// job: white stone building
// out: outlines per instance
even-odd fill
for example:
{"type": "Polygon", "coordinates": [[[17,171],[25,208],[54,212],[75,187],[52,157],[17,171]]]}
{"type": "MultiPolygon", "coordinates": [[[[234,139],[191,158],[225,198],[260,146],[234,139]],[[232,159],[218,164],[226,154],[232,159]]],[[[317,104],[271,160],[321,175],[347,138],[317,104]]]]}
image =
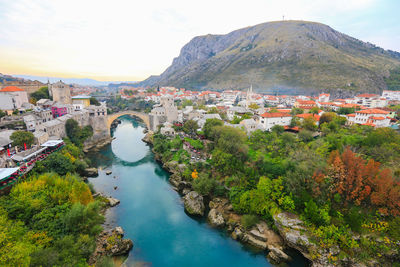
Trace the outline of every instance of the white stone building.
{"type": "Polygon", "coordinates": [[[384,107],[387,105],[387,101],[386,98],[384,98],[376,94],[360,94],[355,97],[356,101],[356,103],[369,108],[375,108],[384,107]]]}
{"type": "Polygon", "coordinates": [[[262,126],[264,130],[269,131],[273,126],[278,125],[285,126],[289,126],[291,121],[292,117],[289,113],[276,112],[272,113],[265,113],[259,116],[259,122],[262,126]]]}
{"type": "Polygon", "coordinates": [[[24,90],[18,87],[14,86],[6,86],[0,90],[0,109],[6,111],[9,113],[13,111],[22,107],[24,103],[29,103],[28,101],[27,92],[24,90]]]}
{"type": "Polygon", "coordinates": [[[387,90],[383,90],[382,94],[382,98],[385,98],[387,100],[393,100],[400,101],[400,91],[393,91],[387,90]]]}
{"type": "Polygon", "coordinates": [[[361,110],[357,111],[353,114],[349,114],[346,116],[348,125],[359,124],[372,126],[377,128],[382,127],[389,127],[390,125],[390,117],[388,117],[389,112],[379,109],[364,109],[366,110],[361,110]]]}

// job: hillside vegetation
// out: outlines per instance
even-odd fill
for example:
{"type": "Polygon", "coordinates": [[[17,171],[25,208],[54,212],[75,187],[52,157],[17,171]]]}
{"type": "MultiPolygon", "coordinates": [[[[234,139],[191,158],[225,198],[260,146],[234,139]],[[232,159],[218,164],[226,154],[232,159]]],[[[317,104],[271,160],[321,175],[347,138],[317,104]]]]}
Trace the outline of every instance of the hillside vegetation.
{"type": "Polygon", "coordinates": [[[335,92],[339,89],[344,92],[351,92],[362,91],[377,92],[387,88],[384,78],[390,76],[390,71],[400,65],[400,53],[389,51],[361,41],[341,33],[324,24],[301,21],[280,21],[266,23],[237,30],[225,35],[207,35],[194,38],[182,48],[180,54],[166,71],[159,76],[153,76],[141,83],[141,85],[166,85],[190,88],[238,89],[247,87],[252,83],[253,87],[261,91],[289,91],[295,89],[299,91],[328,91],[335,92]]]}

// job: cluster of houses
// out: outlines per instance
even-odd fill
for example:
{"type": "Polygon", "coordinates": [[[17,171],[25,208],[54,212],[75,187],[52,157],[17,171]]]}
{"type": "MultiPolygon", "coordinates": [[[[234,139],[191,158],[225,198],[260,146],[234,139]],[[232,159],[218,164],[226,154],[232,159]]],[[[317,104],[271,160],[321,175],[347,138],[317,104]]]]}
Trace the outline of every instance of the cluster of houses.
{"type": "MultiPolygon", "coordinates": [[[[48,83],[49,93],[53,100],[47,99],[41,99],[34,105],[29,103],[27,94],[24,90],[17,87],[8,88],[8,87],[1,89],[6,92],[9,92],[5,98],[3,93],[0,93],[0,104],[3,101],[8,101],[8,95],[9,93],[16,100],[12,102],[16,105],[9,110],[5,109],[7,113],[17,110],[24,106],[29,106],[29,111],[25,112],[20,116],[26,125],[26,130],[32,132],[35,137],[35,145],[41,145],[50,140],[58,140],[66,137],[65,124],[68,119],[73,119],[77,121],[80,126],[92,126],[95,139],[103,138],[109,136],[109,131],[107,128],[107,111],[106,104],[102,103],[98,106],[90,104],[90,96],[84,95],[71,96],[70,86],[60,81],[49,85],[48,83]]],[[[18,148],[12,147],[12,142],[10,137],[14,130],[7,130],[0,131],[0,167],[4,165],[6,161],[18,152],[18,148]]],[[[1,109],[6,106],[1,105],[1,109]]]]}
{"type": "MultiPolygon", "coordinates": [[[[201,128],[207,119],[213,118],[222,119],[220,114],[224,114],[225,124],[234,127],[241,127],[249,133],[258,129],[269,131],[277,124],[295,132],[299,127],[290,127],[293,117],[300,121],[311,117],[317,125],[322,114],[327,111],[338,112],[341,117],[346,117],[348,125],[357,124],[366,125],[374,127],[397,127],[396,113],[387,106],[394,104],[400,104],[400,91],[383,91],[382,95],[372,94],[359,94],[352,98],[330,100],[330,94],[320,94],[316,97],[305,96],[269,95],[254,93],[251,87],[246,91],[227,90],[222,92],[204,91],[199,92],[171,87],[158,88],[157,93],[147,93],[144,100],[157,102],[150,114],[150,130],[154,131],[162,125],[161,132],[169,134],[173,133],[172,123],[180,124],[187,120],[195,120],[201,128]],[[192,106],[187,106],[183,109],[179,109],[175,106],[174,101],[183,100],[202,101],[206,104],[204,109],[196,109],[192,106]],[[238,124],[228,123],[236,117],[243,117],[246,113],[246,119],[241,120],[238,124]],[[304,113],[295,115],[291,112],[293,108],[301,109],[304,113]],[[345,112],[339,112],[341,110],[354,111],[353,113],[345,112]],[[210,114],[210,110],[216,111],[210,114]]],[[[134,93],[131,97],[138,97],[134,93]]]]}

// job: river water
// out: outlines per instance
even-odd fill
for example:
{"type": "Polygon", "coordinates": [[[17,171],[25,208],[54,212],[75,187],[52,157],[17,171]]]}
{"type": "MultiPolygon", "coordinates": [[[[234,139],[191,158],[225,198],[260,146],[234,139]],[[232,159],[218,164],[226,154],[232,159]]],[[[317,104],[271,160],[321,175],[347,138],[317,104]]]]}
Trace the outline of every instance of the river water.
{"type": "MultiPolygon", "coordinates": [[[[180,196],[172,189],[168,182],[169,175],[154,159],[150,147],[142,141],[144,126],[136,121],[128,117],[121,117],[122,122],[112,133],[115,138],[112,143],[98,152],[89,154],[90,159],[99,167],[99,177],[89,179],[97,191],[113,196],[121,201],[118,206],[108,209],[106,215],[106,224],[113,226],[120,225],[125,231],[125,237],[133,240],[134,246],[125,262],[126,266],[222,266],[272,266],[266,259],[263,253],[244,246],[231,238],[224,232],[211,228],[205,221],[192,218],[185,213],[180,196]],[[106,170],[112,170],[112,175],[105,175],[106,170]]],[[[305,266],[304,259],[295,256],[290,266],[305,266]]]]}

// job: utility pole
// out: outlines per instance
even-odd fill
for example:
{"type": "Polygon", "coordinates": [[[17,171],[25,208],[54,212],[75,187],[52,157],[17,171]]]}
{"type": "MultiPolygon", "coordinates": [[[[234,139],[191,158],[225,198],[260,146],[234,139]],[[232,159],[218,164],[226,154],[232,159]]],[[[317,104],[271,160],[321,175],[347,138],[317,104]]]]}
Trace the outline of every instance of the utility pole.
{"type": "Polygon", "coordinates": [[[283,22],[285,18],[285,17],[283,14],[283,22]]]}

